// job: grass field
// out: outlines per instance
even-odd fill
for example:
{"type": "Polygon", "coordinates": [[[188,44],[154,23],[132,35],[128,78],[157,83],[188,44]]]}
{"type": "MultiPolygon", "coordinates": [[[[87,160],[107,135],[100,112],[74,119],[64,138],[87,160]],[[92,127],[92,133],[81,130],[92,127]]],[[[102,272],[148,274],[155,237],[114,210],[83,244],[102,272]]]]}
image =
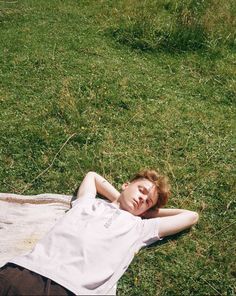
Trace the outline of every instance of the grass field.
{"type": "Polygon", "coordinates": [[[138,170],[142,168],[156,168],[168,175],[172,184],[172,194],[169,207],[181,207],[200,212],[200,223],[190,231],[157,244],[139,253],[118,284],[118,296],[151,295],[235,295],[236,266],[235,261],[235,148],[236,46],[236,6],[234,1],[200,0],[169,1],[99,0],[84,1],[60,0],[0,1],[0,137],[0,172],[1,192],[36,194],[48,192],[70,194],[78,185],[87,171],[97,171],[118,187],[138,170]]]}

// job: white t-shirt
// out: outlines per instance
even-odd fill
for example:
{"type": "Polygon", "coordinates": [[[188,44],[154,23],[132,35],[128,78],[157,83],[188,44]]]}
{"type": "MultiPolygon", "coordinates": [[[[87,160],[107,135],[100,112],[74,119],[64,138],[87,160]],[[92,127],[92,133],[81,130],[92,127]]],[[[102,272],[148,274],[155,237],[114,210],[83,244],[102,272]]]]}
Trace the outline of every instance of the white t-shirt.
{"type": "Polygon", "coordinates": [[[73,202],[73,207],[56,224],[36,245],[32,251],[25,255],[17,257],[10,261],[51,279],[74,293],[78,295],[108,295],[112,289],[130,264],[135,254],[141,248],[150,244],[160,239],[158,235],[158,224],[159,218],[143,220],[139,217],[133,215],[126,211],[120,209],[117,205],[95,197],[91,195],[81,197],[73,202]]]}

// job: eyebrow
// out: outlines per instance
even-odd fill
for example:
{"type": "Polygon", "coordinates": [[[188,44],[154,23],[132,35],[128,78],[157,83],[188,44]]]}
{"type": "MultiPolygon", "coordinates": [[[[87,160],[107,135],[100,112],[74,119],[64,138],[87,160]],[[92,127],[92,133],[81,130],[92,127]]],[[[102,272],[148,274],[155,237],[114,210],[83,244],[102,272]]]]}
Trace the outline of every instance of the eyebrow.
{"type": "Polygon", "coordinates": [[[152,202],[153,204],[154,202],[154,201],[150,196],[151,191],[155,185],[153,184],[149,189],[144,185],[140,185],[140,187],[142,187],[146,190],[148,191],[148,197],[152,202]]]}

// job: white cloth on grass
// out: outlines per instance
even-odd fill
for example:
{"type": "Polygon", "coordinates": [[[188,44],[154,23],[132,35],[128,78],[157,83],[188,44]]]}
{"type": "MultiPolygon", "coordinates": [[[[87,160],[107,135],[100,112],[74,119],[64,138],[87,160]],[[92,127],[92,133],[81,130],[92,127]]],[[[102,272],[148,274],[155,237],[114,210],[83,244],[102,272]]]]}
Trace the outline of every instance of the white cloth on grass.
{"type": "Polygon", "coordinates": [[[39,241],[55,224],[58,219],[65,215],[66,210],[68,210],[70,206],[71,195],[46,193],[37,195],[24,195],[9,193],[0,193],[0,237],[1,235],[0,244],[0,267],[14,257],[18,255],[24,254],[33,248],[37,241],[39,241]]]}

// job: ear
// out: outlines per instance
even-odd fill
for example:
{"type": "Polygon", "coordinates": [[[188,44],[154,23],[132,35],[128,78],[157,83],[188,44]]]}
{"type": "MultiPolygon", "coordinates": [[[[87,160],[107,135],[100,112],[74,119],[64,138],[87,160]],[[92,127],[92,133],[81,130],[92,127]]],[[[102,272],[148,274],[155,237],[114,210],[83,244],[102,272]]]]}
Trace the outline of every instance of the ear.
{"type": "Polygon", "coordinates": [[[130,183],[129,182],[125,182],[122,186],[122,191],[126,189],[129,185],[130,183]]]}

